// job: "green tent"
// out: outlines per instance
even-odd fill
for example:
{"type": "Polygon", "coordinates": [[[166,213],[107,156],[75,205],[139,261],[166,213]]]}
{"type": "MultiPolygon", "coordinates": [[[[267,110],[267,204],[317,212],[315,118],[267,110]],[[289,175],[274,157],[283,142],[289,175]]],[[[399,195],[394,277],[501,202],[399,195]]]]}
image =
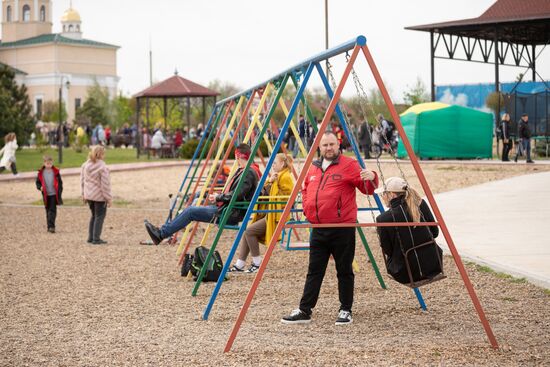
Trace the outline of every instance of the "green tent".
{"type": "MultiPolygon", "coordinates": [[[[415,153],[419,158],[446,158],[450,159],[463,158],[492,158],[493,118],[491,114],[456,105],[449,105],[438,102],[431,102],[413,106],[401,114],[401,121],[408,138],[415,153]]],[[[399,140],[398,151],[398,157],[402,158],[408,156],[403,144],[399,140]]]]}

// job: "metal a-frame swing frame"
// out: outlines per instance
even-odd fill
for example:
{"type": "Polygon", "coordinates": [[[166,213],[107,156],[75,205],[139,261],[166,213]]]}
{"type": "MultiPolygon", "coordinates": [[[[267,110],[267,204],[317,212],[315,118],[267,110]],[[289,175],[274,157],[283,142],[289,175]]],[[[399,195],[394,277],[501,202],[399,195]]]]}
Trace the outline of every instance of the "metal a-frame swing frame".
{"type": "MultiPolygon", "coordinates": [[[[372,223],[348,224],[355,227],[400,226],[426,226],[439,225],[476,311],[492,347],[498,349],[498,344],[483,309],[452,239],[448,229],[417,159],[406,135],[397,112],[391,100],[369,50],[364,36],[360,36],[355,39],[317,55],[299,65],[309,64],[308,71],[312,68],[312,65],[344,52],[353,50],[337,88],[332,97],[317,134],[289,200],[282,214],[261,264],[241,309],[224,348],[224,352],[230,351],[266,269],[283,227],[289,227],[285,222],[289,216],[292,203],[296,199],[302,183],[311,164],[322,135],[325,131],[337,105],[352,68],[360,52],[364,55],[373,76],[395,123],[409,157],[436,218],[437,222],[431,223],[424,222],[416,223],[411,222],[403,223],[372,223]]],[[[310,224],[309,227],[342,227],[342,224],[310,224]]]]}
{"type": "MultiPolygon", "coordinates": [[[[282,92],[288,78],[295,75],[296,70],[304,75],[304,79],[298,90],[286,119],[280,131],[280,134],[273,149],[277,151],[282,144],[282,140],[290,125],[291,121],[302,98],[309,79],[314,69],[321,73],[322,79],[324,75],[322,69],[317,63],[310,62],[304,74],[302,67],[290,69],[286,72],[282,74],[284,78],[282,86],[279,91],[282,92]]],[[[202,315],[203,320],[207,320],[216,298],[225,278],[225,275],[233,258],[242,236],[246,227],[242,226],[235,239],[224,265],[210,299],[202,315]]],[[[251,215],[255,212],[254,208],[266,179],[267,175],[276,156],[272,154],[266,167],[266,171],[260,180],[255,193],[249,204],[248,210],[243,220],[243,224],[247,223],[251,215]]],[[[358,228],[359,235],[381,287],[385,289],[386,287],[378,267],[366,240],[361,228],[358,228]]],[[[325,77],[324,82],[329,98],[332,98],[332,92],[325,77]]],[[[276,108],[277,102],[275,101],[266,118],[270,119],[276,108]]],[[[419,291],[416,293],[422,308],[426,308],[419,291]]],[[[220,237],[217,236],[210,251],[209,256],[213,253],[215,245],[220,237]]],[[[198,289],[199,282],[202,278],[200,274],[195,285],[194,292],[198,289]]],[[[337,108],[339,119],[343,120],[343,116],[339,108],[337,108]]],[[[382,206],[380,201],[378,201],[378,207],[374,210],[381,210],[382,206]]],[[[350,133],[348,129],[344,128],[344,132],[349,136],[350,133]]],[[[252,151],[258,150],[258,146],[253,146],[252,151]]],[[[201,274],[205,273],[205,267],[202,268],[201,274]]],[[[294,204],[295,198],[288,202],[294,204]]],[[[356,150],[359,159],[361,159],[357,149],[356,150]]],[[[263,129],[261,134],[265,133],[265,129],[263,129]]],[[[208,256],[205,262],[208,263],[208,256]]],[[[346,124],[343,121],[342,126],[346,124]]],[[[280,98],[279,94],[276,98],[280,98]]],[[[224,103],[224,100],[219,103],[224,103]]]]}

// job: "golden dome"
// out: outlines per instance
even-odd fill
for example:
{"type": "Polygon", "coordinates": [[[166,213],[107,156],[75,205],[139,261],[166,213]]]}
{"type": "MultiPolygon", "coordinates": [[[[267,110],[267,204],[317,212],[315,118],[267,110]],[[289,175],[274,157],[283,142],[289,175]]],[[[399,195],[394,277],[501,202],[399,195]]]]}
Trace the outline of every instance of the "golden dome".
{"type": "Polygon", "coordinates": [[[64,22],[80,22],[81,20],[80,16],[78,12],[72,8],[70,8],[66,10],[62,16],[61,21],[64,22]]]}

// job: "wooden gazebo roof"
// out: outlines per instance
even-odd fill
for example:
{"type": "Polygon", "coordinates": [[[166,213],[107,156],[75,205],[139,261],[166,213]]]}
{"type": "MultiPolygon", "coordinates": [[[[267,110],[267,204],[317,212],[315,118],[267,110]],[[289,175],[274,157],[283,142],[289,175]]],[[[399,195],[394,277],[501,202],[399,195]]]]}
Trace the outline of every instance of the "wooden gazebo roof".
{"type": "Polygon", "coordinates": [[[152,98],[161,98],[166,97],[170,98],[181,97],[215,97],[219,95],[219,93],[189,80],[181,77],[177,75],[177,74],[165,80],[155,84],[133,96],[139,98],[143,98],[147,97],[152,98]]]}

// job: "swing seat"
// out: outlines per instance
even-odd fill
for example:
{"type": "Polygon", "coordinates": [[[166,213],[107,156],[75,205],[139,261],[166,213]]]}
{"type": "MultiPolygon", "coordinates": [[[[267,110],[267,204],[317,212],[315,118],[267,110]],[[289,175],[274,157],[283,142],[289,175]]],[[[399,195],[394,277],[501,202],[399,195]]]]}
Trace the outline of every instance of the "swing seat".
{"type": "Polygon", "coordinates": [[[409,279],[409,283],[402,283],[411,288],[417,288],[445,279],[446,277],[443,270],[443,262],[441,256],[441,251],[435,240],[432,240],[427,242],[416,245],[407,250],[404,255],[405,264],[407,271],[409,279]],[[416,262],[421,270],[418,254],[418,250],[425,249],[429,246],[432,246],[436,255],[438,263],[439,268],[431,269],[430,270],[433,275],[430,275],[424,279],[414,280],[411,265],[409,258],[416,259],[416,262]]]}
{"type": "MultiPolygon", "coordinates": [[[[292,232],[293,228],[289,228],[287,232],[284,227],[282,232],[280,245],[282,249],[289,251],[298,250],[309,250],[310,246],[309,242],[291,242],[292,232]]],[[[287,224],[298,224],[309,223],[308,221],[288,221],[287,224]]]]}

